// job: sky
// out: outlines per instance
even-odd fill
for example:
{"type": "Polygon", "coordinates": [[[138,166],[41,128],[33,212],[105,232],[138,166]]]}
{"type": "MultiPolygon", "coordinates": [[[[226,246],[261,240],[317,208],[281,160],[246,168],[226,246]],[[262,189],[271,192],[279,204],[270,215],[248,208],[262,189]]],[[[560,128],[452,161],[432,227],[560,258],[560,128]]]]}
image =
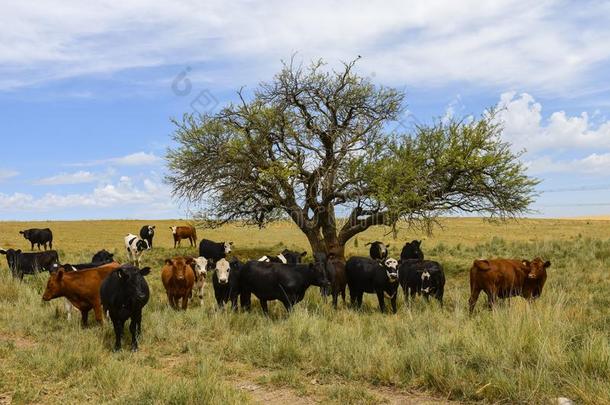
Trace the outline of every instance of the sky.
{"type": "Polygon", "coordinates": [[[541,179],[532,217],[568,217],[610,214],[610,2],[541,0],[536,2],[518,0],[474,1],[257,1],[104,1],[42,0],[38,2],[4,0],[0,22],[0,220],[38,220],[120,218],[183,218],[191,215],[188,204],[172,199],[170,188],[164,182],[166,149],[172,146],[173,119],[190,112],[214,112],[235,99],[238,88],[253,91],[259,82],[271,80],[293,53],[304,62],[322,57],[331,65],[361,56],[357,71],[380,85],[391,86],[406,92],[407,110],[397,124],[406,129],[435,118],[479,116],[488,107],[499,107],[504,139],[512,144],[515,151],[525,151],[521,158],[531,175],[541,179]]]}

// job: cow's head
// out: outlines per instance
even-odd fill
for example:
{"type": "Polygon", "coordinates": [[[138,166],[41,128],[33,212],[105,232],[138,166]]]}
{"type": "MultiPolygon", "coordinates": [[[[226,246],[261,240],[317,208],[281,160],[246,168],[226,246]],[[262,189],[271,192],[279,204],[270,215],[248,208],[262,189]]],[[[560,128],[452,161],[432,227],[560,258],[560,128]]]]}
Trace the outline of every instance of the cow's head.
{"type": "Polygon", "coordinates": [[[110,263],[114,261],[113,254],[104,249],[102,250],[97,252],[92,258],[92,263],[110,263]]]}
{"type": "Polygon", "coordinates": [[[227,255],[232,252],[231,251],[233,243],[234,242],[224,242],[224,251],[225,255],[227,255]]]}
{"type": "Polygon", "coordinates": [[[385,268],[388,278],[391,283],[394,283],[398,281],[398,262],[397,260],[392,258],[387,258],[383,263],[383,267],[385,268]]]}
{"type": "Polygon", "coordinates": [[[547,277],[547,273],[546,269],[550,267],[551,265],[550,261],[544,261],[538,257],[530,261],[523,259],[522,264],[523,268],[526,270],[527,278],[525,282],[523,294],[525,298],[537,298],[540,296],[547,277]]]}
{"type": "Polygon", "coordinates": [[[332,271],[331,267],[332,263],[328,258],[326,254],[322,252],[314,252],[314,263],[311,263],[310,266],[314,271],[314,278],[311,284],[322,288],[321,289],[322,295],[325,296],[330,292],[330,279],[332,271]]]}
{"type": "Polygon", "coordinates": [[[54,298],[61,296],[63,288],[63,277],[65,272],[63,267],[59,267],[57,271],[50,273],[50,276],[48,280],[47,285],[42,297],[43,300],[48,301],[54,298]]]}
{"type": "Polygon", "coordinates": [[[171,233],[175,235],[177,230],[177,227],[175,226],[170,226],[169,229],[173,232],[171,233]]]}
{"type": "Polygon", "coordinates": [[[0,250],[0,254],[6,255],[7,261],[9,267],[13,272],[18,268],[19,258],[22,252],[20,249],[16,250],[12,249],[8,249],[6,250],[0,250]]]}
{"type": "Polygon", "coordinates": [[[307,254],[306,250],[300,253],[295,251],[287,250],[289,249],[284,249],[280,254],[285,258],[287,263],[292,264],[297,264],[301,263],[302,258],[307,255],[307,254]]]}
{"type": "Polygon", "coordinates": [[[405,244],[401,252],[401,260],[415,259],[422,260],[424,259],[424,255],[421,249],[421,245],[422,241],[414,240],[405,244]]]}
{"type": "Polygon", "coordinates": [[[204,257],[198,257],[193,259],[192,258],[192,262],[191,266],[194,270],[195,274],[198,279],[206,277],[207,273],[208,260],[204,257]]]}
{"type": "Polygon", "coordinates": [[[148,226],[148,232],[149,236],[153,236],[155,231],[155,226],[148,226]]]}
{"type": "Polygon", "coordinates": [[[25,239],[29,240],[31,238],[32,234],[32,230],[24,230],[19,232],[25,239]]]}
{"type": "Polygon", "coordinates": [[[227,284],[229,280],[229,276],[230,272],[231,269],[230,264],[226,259],[222,258],[216,262],[215,267],[217,277],[220,284],[227,284]]]}
{"type": "Polygon", "coordinates": [[[189,271],[190,267],[185,258],[181,257],[176,257],[172,259],[165,259],[165,265],[171,268],[172,273],[174,278],[179,281],[185,281],[187,271],[189,271]]]}
{"type": "Polygon", "coordinates": [[[145,250],[149,250],[150,248],[150,246],[147,240],[139,239],[136,243],[136,250],[137,252],[141,252],[145,250]]]}
{"type": "Polygon", "coordinates": [[[140,306],[145,304],[148,300],[149,296],[149,292],[148,285],[144,277],[150,273],[150,268],[146,267],[141,269],[135,266],[128,264],[124,264],[116,270],[116,274],[119,281],[119,288],[123,293],[125,295],[129,297],[134,301],[140,304],[140,306]]]}

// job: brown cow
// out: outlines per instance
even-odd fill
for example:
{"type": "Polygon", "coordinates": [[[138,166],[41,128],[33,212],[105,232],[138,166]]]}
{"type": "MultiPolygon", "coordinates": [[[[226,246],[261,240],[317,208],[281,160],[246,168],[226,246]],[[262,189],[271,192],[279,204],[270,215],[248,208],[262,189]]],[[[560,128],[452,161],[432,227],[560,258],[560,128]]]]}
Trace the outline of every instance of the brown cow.
{"type": "Polygon", "coordinates": [[[471,314],[481,291],[485,292],[488,298],[488,306],[492,307],[497,298],[508,298],[512,296],[521,296],[527,299],[534,299],[540,296],[547,277],[546,269],[552,264],[548,262],[536,257],[533,261],[523,260],[498,259],[486,260],[475,260],[470,271],[470,279],[471,295],[469,301],[469,310],[471,314]]]}
{"type": "Polygon", "coordinates": [[[344,306],[345,304],[345,297],[347,282],[345,267],[346,263],[344,259],[337,257],[333,254],[329,254],[328,259],[331,266],[329,266],[329,276],[330,286],[332,297],[333,305],[336,310],[338,302],[338,296],[341,295],[344,306]]]}
{"type": "Polygon", "coordinates": [[[95,268],[77,271],[66,271],[61,267],[55,272],[50,275],[46,288],[42,298],[46,301],[60,297],[66,297],[74,307],[80,310],[82,318],[82,325],[87,327],[88,315],[89,311],[93,308],[96,320],[100,325],[103,321],[100,293],[100,287],[102,282],[111,272],[120,267],[119,263],[113,262],[95,268]]]}
{"type": "Polygon", "coordinates": [[[182,299],[182,309],[186,310],[188,305],[188,301],[191,296],[193,287],[195,280],[195,274],[192,267],[196,262],[191,258],[176,257],[172,259],[167,259],[161,273],[162,282],[166,290],[170,306],[175,309],[178,309],[179,300],[182,299]]]}
{"type": "Polygon", "coordinates": [[[191,247],[196,245],[197,240],[197,236],[195,227],[188,225],[190,226],[171,226],[170,228],[172,232],[174,240],[174,249],[176,246],[180,246],[182,239],[189,239],[191,247]]]}

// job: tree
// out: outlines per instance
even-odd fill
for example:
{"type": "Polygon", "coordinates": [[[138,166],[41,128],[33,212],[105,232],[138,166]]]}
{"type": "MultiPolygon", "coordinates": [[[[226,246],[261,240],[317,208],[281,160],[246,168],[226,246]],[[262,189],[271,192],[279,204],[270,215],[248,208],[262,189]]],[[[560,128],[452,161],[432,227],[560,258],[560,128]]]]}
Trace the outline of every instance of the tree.
{"type": "Polygon", "coordinates": [[[238,91],[239,102],[227,106],[217,114],[197,115],[187,114],[179,121],[174,119],[176,148],[168,150],[167,158],[169,169],[167,180],[176,196],[199,206],[199,215],[209,225],[218,225],[235,220],[262,226],[276,219],[290,217],[307,237],[312,249],[344,257],[344,246],[350,238],[374,225],[393,225],[404,218],[412,225],[431,225],[439,215],[460,212],[476,213],[503,218],[518,216],[526,212],[533,199],[537,180],[527,177],[518,156],[500,138],[502,127],[496,122],[493,110],[486,112],[479,119],[468,121],[449,120],[416,127],[413,134],[397,134],[387,129],[403,112],[405,95],[396,89],[378,86],[355,72],[356,60],[343,64],[341,70],[331,70],[320,60],[307,67],[288,62],[271,82],[261,84],[247,101],[243,90],[238,91]],[[338,221],[337,210],[345,214],[347,221],[338,221]]]}

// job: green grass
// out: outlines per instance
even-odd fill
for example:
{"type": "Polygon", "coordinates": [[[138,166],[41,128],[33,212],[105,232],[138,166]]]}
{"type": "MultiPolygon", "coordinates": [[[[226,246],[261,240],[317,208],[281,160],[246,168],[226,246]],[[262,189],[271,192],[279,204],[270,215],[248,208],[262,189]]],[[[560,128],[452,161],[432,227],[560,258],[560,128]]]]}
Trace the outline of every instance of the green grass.
{"type": "MultiPolygon", "coordinates": [[[[510,403],[544,403],[561,396],[589,404],[610,403],[610,222],[598,221],[531,220],[496,227],[474,219],[445,220],[445,228],[424,242],[425,253],[445,266],[447,279],[445,307],[418,301],[408,310],[401,297],[398,315],[381,315],[374,296],[367,296],[363,310],[356,312],[342,306],[336,311],[312,288],[289,317],[279,303],[270,304],[271,318],[264,318],[256,302],[252,314],[215,310],[211,286],[207,284],[204,307],[196,303],[185,313],[170,310],[158,275],[164,259],[178,253],[172,249],[167,222],[156,221],[159,231],[156,249],[144,256],[144,264],[154,267],[148,279],[153,294],[144,312],[143,337],[138,354],[128,353],[129,336],[124,340],[123,353],[111,353],[113,334],[110,325],[80,329],[78,317],[67,323],[61,300],[44,303],[40,300],[47,276],[26,277],[24,284],[10,278],[3,257],[0,267],[0,396],[9,395],[14,403],[107,402],[169,403],[241,403],[253,398],[235,387],[243,379],[333,403],[379,403],[385,390],[420,391],[452,400],[510,403]],[[468,269],[474,257],[541,257],[553,262],[542,298],[531,305],[518,297],[500,305],[493,311],[486,311],[482,296],[474,316],[467,315],[468,269]]],[[[62,260],[73,262],[88,260],[95,249],[106,247],[123,259],[122,235],[139,230],[141,221],[51,223],[62,260]]],[[[239,257],[253,257],[278,250],[281,246],[307,248],[305,241],[290,224],[281,223],[264,230],[232,226],[212,231],[199,231],[199,237],[234,240],[239,257]]],[[[394,256],[402,243],[390,240],[379,227],[359,236],[358,247],[350,243],[348,254],[366,254],[365,241],[383,239],[391,243],[394,256]]],[[[30,224],[0,223],[0,246],[28,247],[15,233],[30,224]]],[[[419,236],[403,229],[398,236],[402,241],[419,236]]],[[[182,248],[180,254],[194,254],[194,249],[182,248]]]]}

